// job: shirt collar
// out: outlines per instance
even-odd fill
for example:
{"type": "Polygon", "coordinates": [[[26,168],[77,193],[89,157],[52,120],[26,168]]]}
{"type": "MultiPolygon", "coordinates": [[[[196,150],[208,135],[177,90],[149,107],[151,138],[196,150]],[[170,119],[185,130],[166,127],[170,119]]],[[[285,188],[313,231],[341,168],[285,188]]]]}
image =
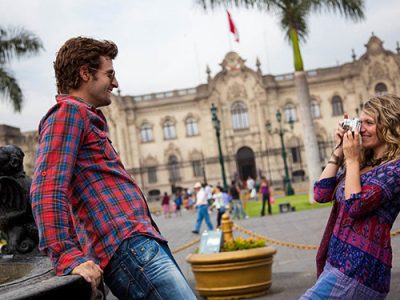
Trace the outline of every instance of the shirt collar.
{"type": "Polygon", "coordinates": [[[92,105],[88,103],[83,99],[79,97],[74,96],[66,94],[58,94],[60,95],[56,95],[56,98],[55,96],[57,103],[58,103],[62,101],[69,100],[72,98],[72,99],[82,103],[89,107],[90,109],[95,110],[96,110],[95,106],[92,105]]]}

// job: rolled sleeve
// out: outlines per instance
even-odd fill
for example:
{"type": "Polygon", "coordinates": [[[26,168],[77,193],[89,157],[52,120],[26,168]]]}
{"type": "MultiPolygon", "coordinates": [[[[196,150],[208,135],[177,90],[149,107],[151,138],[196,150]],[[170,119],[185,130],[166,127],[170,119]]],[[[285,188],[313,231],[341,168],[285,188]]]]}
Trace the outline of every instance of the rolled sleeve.
{"type": "Polygon", "coordinates": [[[57,275],[67,275],[78,265],[88,260],[84,256],[77,239],[71,215],[71,205],[68,199],[68,188],[72,175],[84,127],[84,122],[77,107],[71,104],[65,103],[57,106],[46,115],[39,128],[40,140],[31,188],[32,210],[39,232],[39,249],[46,252],[49,256],[54,266],[57,275]]]}
{"type": "Polygon", "coordinates": [[[332,201],[333,192],[334,192],[337,182],[337,181],[336,177],[328,177],[330,178],[325,178],[315,182],[314,185],[314,200],[319,203],[324,203],[332,201]]]}

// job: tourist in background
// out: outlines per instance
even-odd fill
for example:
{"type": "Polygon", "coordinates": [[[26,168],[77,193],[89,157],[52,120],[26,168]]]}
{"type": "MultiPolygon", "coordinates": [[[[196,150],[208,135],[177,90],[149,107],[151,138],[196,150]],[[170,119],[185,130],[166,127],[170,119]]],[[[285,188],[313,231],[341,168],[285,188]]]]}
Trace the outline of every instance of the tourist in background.
{"type": "Polygon", "coordinates": [[[225,209],[224,197],[222,191],[222,187],[218,186],[216,186],[214,190],[213,199],[214,199],[213,204],[213,205],[217,210],[217,227],[220,227],[221,223],[221,220],[222,216],[225,212],[226,207],[225,209]]]}
{"type": "Polygon", "coordinates": [[[162,198],[161,202],[164,218],[170,218],[170,198],[166,191],[164,194],[162,198]]]}
{"type": "Polygon", "coordinates": [[[246,182],[246,185],[249,197],[248,195],[248,198],[251,200],[256,200],[257,196],[257,193],[255,187],[255,180],[250,176],[248,176],[248,178],[246,182]]]}
{"type": "Polygon", "coordinates": [[[195,234],[200,234],[201,224],[204,219],[209,230],[213,230],[213,225],[212,225],[208,211],[209,206],[208,203],[208,194],[203,187],[200,182],[197,182],[194,186],[194,194],[196,197],[196,201],[195,206],[197,210],[197,219],[195,225],[195,229],[191,232],[195,234]]]}
{"type": "Polygon", "coordinates": [[[174,200],[175,204],[175,215],[178,216],[182,216],[182,214],[181,207],[183,202],[182,195],[182,191],[178,191],[176,196],[174,200]]]}
{"type": "Polygon", "coordinates": [[[267,202],[268,210],[268,214],[271,215],[272,213],[271,209],[270,196],[270,192],[269,183],[265,176],[262,176],[259,191],[262,196],[262,203],[261,216],[265,216],[265,205],[267,202]]]}
{"type": "Polygon", "coordinates": [[[244,211],[242,203],[240,198],[240,194],[241,190],[238,183],[234,180],[233,180],[229,189],[229,194],[231,195],[232,199],[232,211],[233,209],[232,219],[238,219],[243,218],[243,219],[247,218],[246,214],[244,211]]]}
{"type": "Polygon", "coordinates": [[[384,299],[389,291],[391,274],[392,256],[390,231],[400,209],[400,97],[387,94],[373,97],[364,103],[360,116],[361,126],[358,130],[354,125],[354,130],[348,129],[341,125],[336,130],[336,145],[327,164],[314,188],[314,199],[318,202],[335,201],[317,255],[317,269],[319,277],[315,285],[304,294],[300,299],[384,299]]]}

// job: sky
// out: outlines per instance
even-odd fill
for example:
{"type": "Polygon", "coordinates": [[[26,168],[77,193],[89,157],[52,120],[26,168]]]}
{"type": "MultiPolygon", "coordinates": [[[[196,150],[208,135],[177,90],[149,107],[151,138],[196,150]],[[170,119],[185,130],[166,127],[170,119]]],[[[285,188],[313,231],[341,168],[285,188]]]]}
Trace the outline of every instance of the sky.
{"type": "MultiPolygon", "coordinates": [[[[221,69],[220,64],[228,51],[235,51],[245,60],[248,67],[256,69],[256,59],[260,58],[262,73],[275,75],[293,72],[293,62],[292,51],[283,31],[279,28],[279,21],[276,15],[254,9],[250,10],[233,8],[229,9],[240,36],[240,42],[236,43],[233,36],[229,31],[227,15],[224,8],[206,12],[193,0],[30,0],[0,0],[0,27],[21,26],[37,34],[43,42],[45,50],[37,55],[14,60],[6,66],[18,80],[24,95],[24,105],[21,113],[15,113],[4,97],[0,93],[0,123],[18,127],[23,131],[37,130],[40,119],[55,102],[56,91],[54,73],[52,65],[57,51],[67,39],[77,36],[84,36],[115,41],[119,48],[119,53],[114,63],[121,94],[130,96],[180,89],[191,88],[207,82],[206,66],[210,67],[211,75],[215,76],[221,69]]],[[[353,48],[358,58],[365,52],[365,45],[373,33],[383,40],[385,49],[396,51],[396,42],[400,40],[400,0],[365,0],[366,20],[357,23],[329,12],[323,12],[313,15],[308,19],[309,33],[306,42],[301,44],[305,70],[333,66],[351,61],[351,52],[353,48]]]]}

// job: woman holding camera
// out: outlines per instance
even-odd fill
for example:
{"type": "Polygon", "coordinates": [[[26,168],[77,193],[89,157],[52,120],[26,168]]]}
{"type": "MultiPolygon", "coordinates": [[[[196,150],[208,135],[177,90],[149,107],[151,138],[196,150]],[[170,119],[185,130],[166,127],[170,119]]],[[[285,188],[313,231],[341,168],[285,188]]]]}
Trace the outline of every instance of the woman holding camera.
{"type": "Polygon", "coordinates": [[[361,126],[359,131],[355,128],[346,129],[339,126],[335,133],[337,144],[328,163],[314,187],[314,199],[319,203],[335,201],[317,256],[318,282],[299,299],[384,299],[389,291],[391,271],[392,256],[390,230],[400,210],[400,98],[396,96],[387,94],[373,97],[366,102],[360,115],[361,126]]]}

